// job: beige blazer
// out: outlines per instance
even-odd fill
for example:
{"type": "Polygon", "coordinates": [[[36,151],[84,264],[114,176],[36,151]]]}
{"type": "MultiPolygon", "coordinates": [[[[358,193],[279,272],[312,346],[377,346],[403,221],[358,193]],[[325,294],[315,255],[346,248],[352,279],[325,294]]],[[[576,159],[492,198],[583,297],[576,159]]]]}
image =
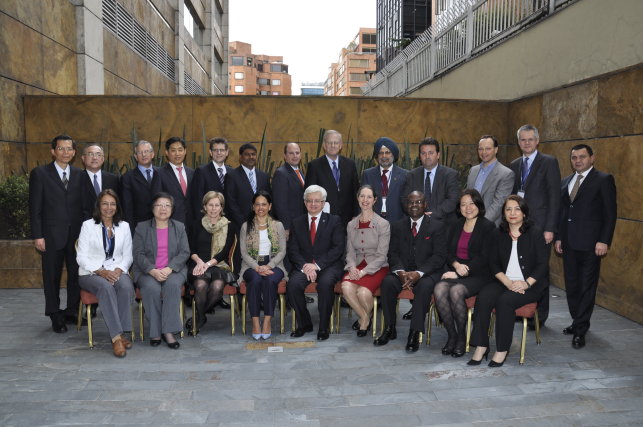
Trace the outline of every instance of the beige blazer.
{"type": "MultiPolygon", "coordinates": [[[[284,267],[283,260],[286,254],[286,234],[283,226],[281,222],[274,220],[278,236],[279,244],[279,252],[273,257],[272,257],[267,265],[271,268],[279,267],[284,273],[284,280],[288,279],[286,267],[284,267]]],[[[247,245],[247,221],[242,226],[240,232],[240,237],[239,241],[242,260],[240,275],[241,279],[247,269],[254,269],[259,266],[258,262],[248,254],[247,245]]]]}
{"type": "Polygon", "coordinates": [[[366,274],[373,274],[383,267],[388,265],[387,259],[390,237],[390,223],[375,213],[368,228],[359,229],[359,215],[351,220],[347,226],[347,237],[346,260],[345,270],[355,267],[361,263],[364,258],[367,262],[367,266],[364,270],[366,274]]]}

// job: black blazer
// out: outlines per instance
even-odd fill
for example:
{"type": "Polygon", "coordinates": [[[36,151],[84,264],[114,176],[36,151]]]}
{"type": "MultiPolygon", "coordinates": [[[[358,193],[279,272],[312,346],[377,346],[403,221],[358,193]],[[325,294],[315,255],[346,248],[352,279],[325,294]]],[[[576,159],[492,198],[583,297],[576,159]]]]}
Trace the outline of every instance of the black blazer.
{"type": "Polygon", "coordinates": [[[292,222],[292,219],[306,213],[305,207],[303,201],[304,188],[295,171],[290,165],[286,163],[278,168],[275,172],[271,183],[273,198],[273,212],[275,216],[283,225],[285,230],[289,230],[292,222]]]}
{"type": "Polygon", "coordinates": [[[32,239],[44,238],[47,249],[59,250],[64,248],[68,242],[68,236],[75,240],[79,235],[83,220],[82,215],[82,190],[81,179],[84,172],[80,169],[69,165],[68,169],[69,173],[67,190],[65,188],[53,163],[37,167],[31,171],[29,181],[29,209],[32,239]]]}
{"type": "MultiPolygon", "coordinates": [[[[428,210],[432,212],[432,217],[450,224],[456,217],[455,209],[459,202],[460,194],[460,189],[459,176],[457,170],[439,164],[436,170],[432,188],[430,200],[427,200],[428,204],[428,210]]],[[[424,193],[424,167],[421,166],[409,172],[401,197],[401,204],[406,207],[406,199],[409,193],[413,191],[419,191],[424,193]]]]}
{"type": "MultiPolygon", "coordinates": [[[[97,196],[94,189],[92,180],[85,169],[83,170],[81,182],[82,190],[83,221],[92,218],[97,196]]],[[[101,170],[101,179],[102,183],[101,190],[110,189],[115,191],[120,196],[119,179],[115,174],[101,170]]]]}
{"type": "MultiPolygon", "coordinates": [[[[239,230],[241,226],[247,219],[252,207],[252,200],[254,193],[247,176],[242,166],[239,166],[225,175],[225,195],[227,211],[227,216],[236,226],[239,230]]],[[[270,192],[269,178],[267,174],[255,168],[257,191],[262,190],[270,192]]]]}
{"type": "Polygon", "coordinates": [[[356,166],[354,161],[343,156],[338,156],[338,167],[340,174],[340,184],[338,189],[326,156],[325,155],[311,161],[308,165],[306,173],[305,187],[312,185],[318,185],[324,188],[327,192],[327,202],[330,203],[330,213],[341,217],[344,229],[350,221],[358,212],[357,196],[356,194],[359,187],[359,181],[356,166]]]}
{"type": "Polygon", "coordinates": [[[171,165],[169,163],[159,169],[159,173],[161,180],[162,191],[166,192],[174,198],[174,207],[172,215],[172,218],[185,224],[187,227],[191,225],[192,219],[190,200],[190,190],[194,175],[194,170],[184,165],[184,169],[187,177],[187,191],[185,196],[184,196],[178,179],[177,178],[171,165]]]}
{"type": "Polygon", "coordinates": [[[391,272],[398,270],[423,272],[425,277],[430,277],[435,281],[439,280],[443,272],[447,254],[446,245],[446,233],[443,223],[431,217],[425,216],[416,237],[413,237],[411,229],[411,219],[407,216],[392,224],[388,256],[389,267],[391,272]]]}
{"type": "Polygon", "coordinates": [[[468,246],[468,250],[469,260],[463,261],[456,256],[458,242],[465,223],[465,218],[460,218],[449,227],[447,242],[447,267],[454,271],[452,265],[456,261],[466,264],[469,268],[469,273],[468,277],[479,276],[490,276],[490,272],[488,262],[488,255],[493,232],[496,228],[494,223],[482,216],[479,216],[474,226],[468,246]]]}
{"type": "MultiPolygon", "coordinates": [[[[536,279],[536,283],[526,291],[540,293],[549,285],[549,261],[550,247],[545,244],[543,232],[539,227],[532,225],[529,229],[518,238],[518,244],[517,249],[520,266],[525,280],[531,277],[536,279]]],[[[495,231],[492,241],[492,245],[489,257],[491,272],[493,276],[501,272],[506,273],[510,258],[512,246],[512,240],[508,232],[499,228],[495,231]]]]}
{"type": "Polygon", "coordinates": [[[123,175],[121,179],[122,203],[124,220],[128,222],[133,234],[138,223],[144,221],[151,219],[153,217],[151,205],[152,201],[154,195],[162,190],[160,171],[158,167],[152,166],[153,170],[153,177],[151,183],[148,183],[147,179],[136,166],[123,175]]]}
{"type": "Polygon", "coordinates": [[[557,159],[555,157],[538,152],[531,168],[530,172],[524,185],[521,185],[521,172],[522,156],[511,162],[510,168],[514,173],[514,184],[512,194],[516,194],[522,189],[525,193],[524,199],[529,207],[530,217],[538,227],[545,231],[556,232],[558,221],[558,213],[560,201],[560,171],[557,159]]]}
{"type": "Polygon", "coordinates": [[[311,244],[308,222],[308,215],[306,214],[294,218],[291,224],[290,234],[287,247],[289,259],[292,265],[292,270],[300,271],[304,264],[314,262],[322,269],[332,266],[343,268],[343,255],[345,247],[345,230],[340,218],[337,216],[322,212],[317,225],[315,243],[311,244]]]}
{"type": "MultiPolygon", "coordinates": [[[[221,185],[218,174],[212,161],[209,161],[208,163],[200,167],[195,170],[192,182],[188,187],[191,201],[191,212],[194,220],[200,220],[204,214],[201,213],[203,196],[209,191],[214,191],[219,192],[225,195],[224,189],[221,185]]],[[[226,176],[234,169],[226,165],[226,176]]],[[[224,208],[224,213],[228,212],[227,205],[224,208]]]]}
{"type": "Polygon", "coordinates": [[[594,251],[597,242],[611,244],[616,222],[617,209],[615,180],[613,176],[597,170],[593,168],[583,180],[573,203],[569,199],[568,186],[575,173],[562,180],[560,191],[560,213],[557,240],[561,240],[565,246],[580,251],[594,251]]]}

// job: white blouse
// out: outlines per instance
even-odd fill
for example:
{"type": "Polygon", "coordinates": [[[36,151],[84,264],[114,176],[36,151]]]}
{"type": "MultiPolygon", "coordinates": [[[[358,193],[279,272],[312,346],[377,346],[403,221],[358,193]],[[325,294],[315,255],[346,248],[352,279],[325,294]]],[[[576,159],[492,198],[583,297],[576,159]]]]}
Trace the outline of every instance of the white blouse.
{"type": "Polygon", "coordinates": [[[520,265],[518,257],[517,244],[517,239],[512,242],[512,248],[510,257],[506,273],[507,277],[512,281],[516,280],[521,281],[525,281],[520,265]]]}

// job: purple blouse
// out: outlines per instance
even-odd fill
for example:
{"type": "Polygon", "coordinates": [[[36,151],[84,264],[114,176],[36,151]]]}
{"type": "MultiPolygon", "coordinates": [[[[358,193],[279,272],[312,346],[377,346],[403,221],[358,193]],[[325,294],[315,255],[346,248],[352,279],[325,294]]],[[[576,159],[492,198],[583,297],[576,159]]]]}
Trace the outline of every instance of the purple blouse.
{"type": "Polygon", "coordinates": [[[469,242],[471,238],[472,233],[468,233],[463,229],[460,235],[457,246],[456,255],[459,258],[463,260],[468,260],[469,258],[468,248],[469,242]]]}
{"type": "Polygon", "coordinates": [[[169,262],[168,247],[168,236],[169,228],[160,229],[158,228],[156,229],[157,243],[157,254],[155,266],[158,269],[166,268],[169,262]]]}

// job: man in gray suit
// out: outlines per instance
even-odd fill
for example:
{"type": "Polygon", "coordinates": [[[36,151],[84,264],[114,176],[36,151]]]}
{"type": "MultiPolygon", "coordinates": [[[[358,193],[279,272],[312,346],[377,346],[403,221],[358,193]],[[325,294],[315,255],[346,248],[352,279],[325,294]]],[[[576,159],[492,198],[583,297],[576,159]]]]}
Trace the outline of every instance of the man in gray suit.
{"type": "Polygon", "coordinates": [[[475,188],[482,196],[486,210],[485,217],[497,225],[500,223],[502,212],[502,207],[506,197],[510,195],[514,184],[514,172],[499,162],[497,158],[498,146],[498,141],[493,135],[483,135],[480,139],[478,145],[478,154],[481,160],[481,164],[473,166],[470,170],[467,181],[467,188],[471,189],[475,188]]]}
{"type": "MultiPolygon", "coordinates": [[[[531,221],[544,232],[544,240],[549,245],[553,240],[554,234],[557,230],[560,200],[560,188],[561,176],[558,162],[555,157],[541,153],[537,149],[539,141],[538,129],[532,125],[527,124],[520,127],[517,132],[518,144],[523,155],[511,162],[510,167],[515,175],[512,193],[522,196],[529,207],[531,221]]],[[[549,288],[547,288],[538,302],[538,309],[539,319],[542,325],[548,317],[549,307],[549,288]]]]}

